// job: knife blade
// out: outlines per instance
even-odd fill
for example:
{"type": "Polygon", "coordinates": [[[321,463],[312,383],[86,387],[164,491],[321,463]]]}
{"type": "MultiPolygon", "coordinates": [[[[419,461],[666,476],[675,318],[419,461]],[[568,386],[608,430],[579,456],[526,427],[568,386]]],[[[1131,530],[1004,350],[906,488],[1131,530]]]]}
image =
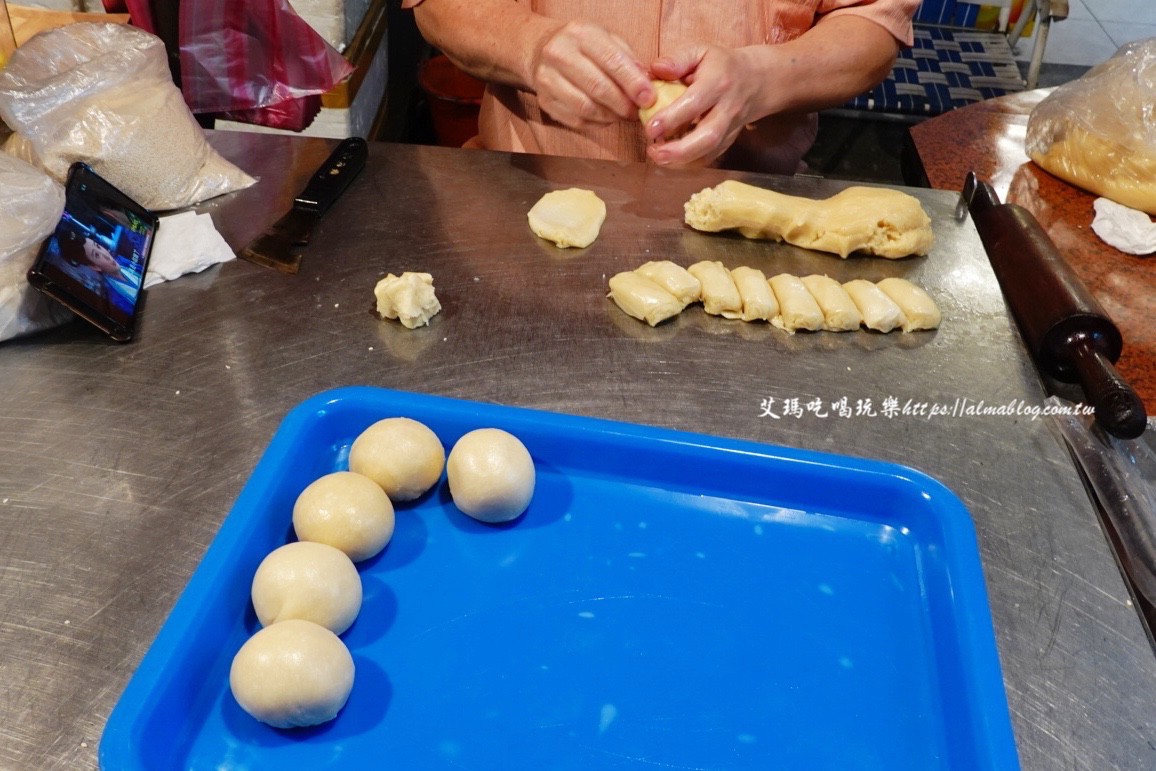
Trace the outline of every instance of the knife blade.
{"type": "Polygon", "coordinates": [[[350,137],[342,141],[311,177],[304,189],[296,196],[290,210],[272,225],[268,231],[255,239],[237,254],[245,260],[295,275],[299,270],[303,248],[310,242],[314,228],[331,206],[338,199],[364,167],[368,156],[368,146],[365,140],[358,137],[350,137]]]}
{"type": "Polygon", "coordinates": [[[1031,213],[1014,203],[1000,203],[992,186],[968,172],[962,195],[1002,290],[1023,337],[1040,372],[1064,383],[1079,383],[1089,402],[1095,407],[1095,421],[1111,435],[1130,440],[1145,431],[1147,417],[1143,401],[1113,366],[1120,356],[1124,342],[1118,328],[1062,256],[1056,246],[1031,213]]]}

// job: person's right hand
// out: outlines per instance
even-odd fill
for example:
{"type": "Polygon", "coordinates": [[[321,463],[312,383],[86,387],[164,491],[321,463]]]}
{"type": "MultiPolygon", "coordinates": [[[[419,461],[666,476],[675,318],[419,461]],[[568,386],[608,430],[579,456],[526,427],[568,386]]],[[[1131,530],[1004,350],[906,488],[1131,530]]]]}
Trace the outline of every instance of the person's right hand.
{"type": "Polygon", "coordinates": [[[554,120],[572,129],[579,129],[588,125],[603,125],[622,120],[638,120],[638,108],[652,105],[656,96],[646,69],[622,39],[592,22],[572,21],[560,25],[545,41],[538,50],[531,65],[531,85],[544,112],[554,120]]]}

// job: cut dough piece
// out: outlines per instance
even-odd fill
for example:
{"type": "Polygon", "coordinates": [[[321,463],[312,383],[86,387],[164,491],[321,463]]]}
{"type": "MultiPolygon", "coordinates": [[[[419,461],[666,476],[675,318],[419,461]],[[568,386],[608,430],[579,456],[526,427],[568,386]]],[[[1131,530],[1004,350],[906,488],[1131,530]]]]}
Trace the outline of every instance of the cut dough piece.
{"type": "Polygon", "coordinates": [[[857,330],[862,322],[861,314],[851,297],[839,282],[825,275],[810,275],[800,279],[819,305],[824,317],[824,329],[828,331],[850,331],[857,330]]]}
{"type": "Polygon", "coordinates": [[[885,333],[902,326],[905,321],[901,310],[897,304],[875,284],[865,279],[856,279],[843,285],[863,317],[863,324],[869,328],[885,333]]]}
{"type": "Polygon", "coordinates": [[[648,262],[637,268],[635,272],[651,280],[665,289],[685,305],[701,300],[701,282],[685,268],[669,260],[648,262]]]}
{"type": "Polygon", "coordinates": [[[451,450],[447,464],[447,477],[454,505],[473,519],[489,523],[507,522],[520,516],[527,508],[533,496],[536,476],[532,457],[521,441],[508,432],[494,428],[484,428],[472,431],[462,436],[451,450]]]}
{"type": "Polygon", "coordinates": [[[768,280],[779,304],[779,314],[772,319],[772,324],[792,334],[799,329],[816,331],[824,329],[824,315],[816,301],[799,278],[789,274],[779,274],[768,280]]]}
{"type": "Polygon", "coordinates": [[[941,321],[941,313],[933,299],[920,287],[904,279],[893,277],[877,281],[877,286],[899,307],[904,317],[902,328],[903,332],[936,329],[941,321]]]}
{"type": "Polygon", "coordinates": [[[686,305],[664,288],[648,278],[635,272],[621,272],[609,279],[609,296],[620,309],[634,318],[645,321],[652,327],[680,313],[686,305]]]}
{"type": "Polygon", "coordinates": [[[411,329],[428,324],[429,320],[441,310],[441,306],[435,294],[431,273],[404,272],[400,277],[390,273],[376,284],[374,291],[377,302],[377,312],[382,318],[397,319],[405,327],[411,329]]]}
{"type": "Polygon", "coordinates": [[[606,217],[607,210],[604,202],[592,191],[576,188],[547,192],[528,212],[529,226],[535,234],[542,238],[553,242],[559,247],[586,247],[594,242],[606,217]]]}
{"type": "Polygon", "coordinates": [[[851,187],[825,200],[815,200],[782,194],[729,179],[693,195],[684,206],[685,222],[695,229],[712,232],[735,229],[748,238],[767,238],[786,241],[796,246],[830,252],[845,257],[856,250],[883,257],[892,258],[927,254],[933,241],[930,219],[917,199],[903,192],[887,188],[851,187]]]}
{"type": "Polygon", "coordinates": [[[729,271],[719,261],[700,261],[688,267],[688,271],[701,282],[701,298],[707,314],[727,316],[737,318],[743,311],[742,298],[729,271]]]}
{"type": "MultiPolygon", "coordinates": [[[[763,320],[770,321],[779,313],[779,305],[764,273],[760,270],[744,266],[733,268],[731,275],[742,299],[742,312],[740,318],[745,321],[763,320]]],[[[724,313],[728,317],[735,317],[724,313]]]]}
{"type": "Polygon", "coordinates": [[[251,599],[258,619],[263,627],[292,618],[311,621],[339,634],[347,630],[356,618],[361,606],[363,593],[360,575],[350,558],[341,550],[323,543],[300,541],[283,545],[266,556],[255,573],[251,588],[251,599]]]}
{"type": "Polygon", "coordinates": [[[432,487],[440,478],[445,462],[445,450],[437,436],[430,428],[415,420],[403,417],[394,417],[377,421],[359,434],[350,448],[349,459],[350,470],[368,477],[378,484],[392,501],[409,501],[418,498],[432,487]]]}
{"type": "Polygon", "coordinates": [[[355,672],[353,659],[345,645],[332,631],[309,621],[290,619],[273,624],[258,631],[239,649],[232,661],[229,677],[231,691],[240,706],[255,719],[277,728],[292,728],[316,725],[333,719],[345,704],[352,689],[355,672]]]}
{"type": "Polygon", "coordinates": [[[306,487],[298,497],[293,508],[292,519],[294,530],[299,540],[324,543],[344,551],[355,563],[373,557],[386,546],[393,534],[395,517],[390,499],[378,484],[368,477],[352,472],[335,472],[321,477],[306,487]]]}

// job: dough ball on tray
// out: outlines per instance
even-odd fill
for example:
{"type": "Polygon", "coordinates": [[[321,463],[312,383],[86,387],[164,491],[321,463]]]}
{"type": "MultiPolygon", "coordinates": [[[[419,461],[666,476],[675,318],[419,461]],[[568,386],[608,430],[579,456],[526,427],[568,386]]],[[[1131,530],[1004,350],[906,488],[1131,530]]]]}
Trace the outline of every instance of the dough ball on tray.
{"type": "Polygon", "coordinates": [[[251,589],[251,597],[258,620],[264,626],[291,619],[311,621],[339,634],[348,629],[358,615],[362,601],[362,585],[360,576],[351,559],[341,550],[327,544],[307,541],[298,541],[281,546],[265,557],[255,573],[251,589]]]}
{"type": "Polygon", "coordinates": [[[333,719],[345,704],[353,687],[355,668],[351,654],[337,635],[322,626],[303,620],[286,620],[271,625],[257,632],[242,646],[233,659],[229,677],[231,690],[239,705],[255,719],[277,728],[292,728],[316,725],[333,719]]]}
{"type": "Polygon", "coordinates": [[[304,489],[295,502],[292,519],[295,532],[299,541],[311,541],[330,545],[344,552],[354,563],[373,557],[386,546],[393,534],[395,518],[392,504],[388,496],[375,481],[364,475],[352,472],[335,472],[321,477],[304,489]]]}
{"type": "Polygon", "coordinates": [[[534,463],[526,447],[512,434],[497,428],[484,428],[472,431],[461,437],[451,450],[447,464],[448,483],[455,506],[472,518],[489,523],[499,523],[513,520],[525,511],[533,496],[536,478],[534,463]]]}
{"type": "Polygon", "coordinates": [[[409,501],[419,497],[435,485],[440,478],[446,461],[445,449],[435,433],[422,423],[406,417],[395,417],[377,421],[362,432],[353,443],[349,457],[349,469],[370,478],[380,486],[392,501],[409,501]]]}

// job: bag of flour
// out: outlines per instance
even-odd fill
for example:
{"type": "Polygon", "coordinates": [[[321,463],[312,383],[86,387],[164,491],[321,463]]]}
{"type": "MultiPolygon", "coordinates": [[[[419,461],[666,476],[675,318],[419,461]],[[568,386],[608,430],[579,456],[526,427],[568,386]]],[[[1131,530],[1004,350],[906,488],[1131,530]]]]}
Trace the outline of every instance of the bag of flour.
{"type": "Polygon", "coordinates": [[[64,208],[65,196],[63,187],[41,171],[15,158],[0,154],[0,188],[4,196],[4,205],[0,207],[0,340],[4,340],[55,326],[73,317],[71,313],[32,288],[25,277],[36,257],[41,242],[53,232],[64,208]]]}
{"type": "Polygon", "coordinates": [[[1082,77],[1059,87],[1035,107],[1029,117],[1026,140],[1026,153],[1042,168],[1072,184],[1131,208],[1156,215],[1156,37],[1124,46],[1111,58],[1093,68],[1082,77]]]}
{"type": "Polygon", "coordinates": [[[6,151],[40,166],[62,183],[72,162],[80,160],[146,208],[160,210],[186,207],[221,194],[248,187],[256,181],[212,150],[171,78],[163,43],[158,37],[124,24],[77,23],[40,33],[18,48],[0,74],[0,118],[17,133],[5,144],[6,151]]]}

